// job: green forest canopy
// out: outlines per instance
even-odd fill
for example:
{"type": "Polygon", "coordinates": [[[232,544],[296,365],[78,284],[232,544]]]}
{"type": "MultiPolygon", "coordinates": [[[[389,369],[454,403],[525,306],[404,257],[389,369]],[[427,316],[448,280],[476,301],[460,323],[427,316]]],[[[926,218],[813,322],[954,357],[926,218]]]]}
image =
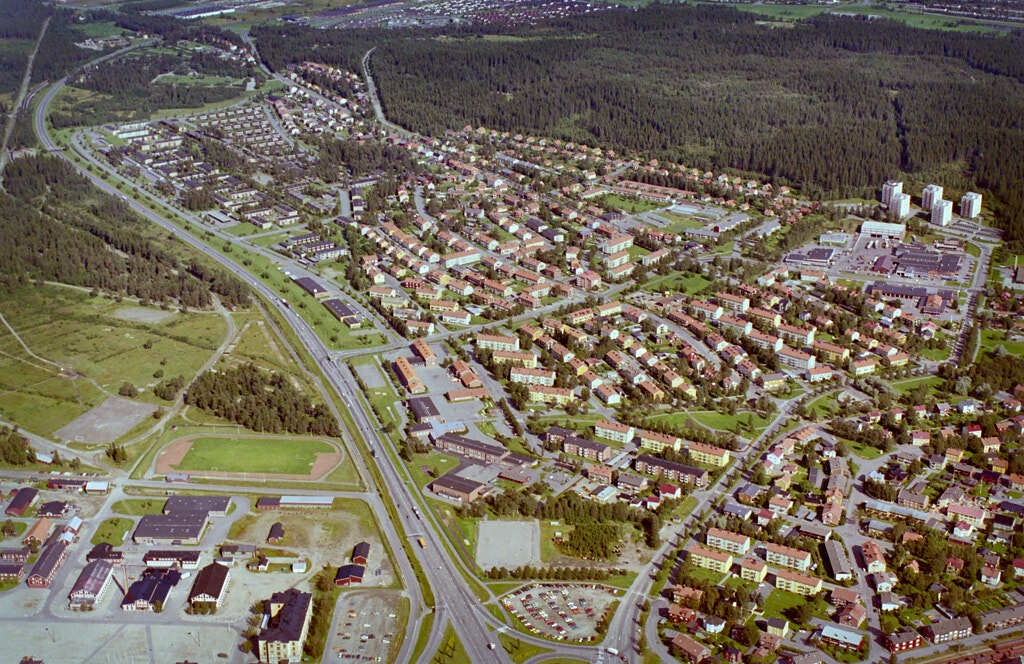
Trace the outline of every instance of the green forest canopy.
{"type": "Polygon", "coordinates": [[[757,25],[756,17],[725,7],[653,5],[637,11],[625,10],[571,18],[524,30],[519,40],[480,40],[480,33],[501,28],[452,28],[445,39],[424,39],[422,31],[323,31],[294,26],[266,26],[254,30],[262,57],[275,69],[310,58],[358,71],[363,53],[375,46],[372,64],[389,120],[432,135],[471,124],[512,131],[532,132],[635,151],[697,167],[762,173],[777,183],[798,186],[810,196],[874,195],[881,182],[902,172],[926,174],[953,189],[970,186],[982,189],[996,204],[1012,241],[1024,242],[1024,84],[1024,39],[1020,32],[997,36],[912,29],[895,22],[818,16],[786,29],[757,25]]]}

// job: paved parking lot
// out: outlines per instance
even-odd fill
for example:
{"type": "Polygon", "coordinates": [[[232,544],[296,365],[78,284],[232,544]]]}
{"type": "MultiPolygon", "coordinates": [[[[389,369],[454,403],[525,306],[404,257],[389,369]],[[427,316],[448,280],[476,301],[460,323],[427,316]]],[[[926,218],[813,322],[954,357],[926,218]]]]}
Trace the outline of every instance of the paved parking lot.
{"type": "Polygon", "coordinates": [[[533,584],[521,588],[503,598],[502,602],[506,609],[531,632],[551,639],[589,642],[596,638],[596,624],[621,591],[608,587],[595,584],[556,584],[533,584]]]}
{"type": "Polygon", "coordinates": [[[323,661],[356,662],[391,662],[397,653],[399,643],[396,639],[399,595],[394,591],[352,591],[341,594],[335,609],[334,619],[323,661]]]}

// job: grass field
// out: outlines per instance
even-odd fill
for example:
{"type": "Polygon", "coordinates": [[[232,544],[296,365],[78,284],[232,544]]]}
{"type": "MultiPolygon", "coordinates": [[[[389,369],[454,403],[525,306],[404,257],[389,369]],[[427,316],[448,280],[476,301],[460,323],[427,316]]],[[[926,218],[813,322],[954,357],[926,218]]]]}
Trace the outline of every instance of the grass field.
{"type": "Polygon", "coordinates": [[[906,394],[923,385],[928,386],[932,393],[937,393],[937,386],[942,384],[943,380],[936,376],[921,376],[890,383],[890,386],[898,393],[902,395],[906,394]]]}
{"type": "Polygon", "coordinates": [[[437,652],[434,656],[431,661],[436,664],[472,664],[471,660],[467,654],[458,637],[450,623],[449,623],[446,629],[440,645],[437,652]]]}
{"type": "Polygon", "coordinates": [[[630,198],[613,194],[607,194],[601,200],[605,204],[628,213],[633,213],[642,212],[659,209],[665,207],[665,205],[636,198],[630,198]]]}
{"type": "Polygon", "coordinates": [[[130,516],[138,516],[162,513],[165,501],[160,499],[124,499],[114,503],[111,508],[114,513],[130,516]]]}
{"type": "Polygon", "coordinates": [[[102,22],[89,22],[75,25],[73,30],[84,38],[102,39],[119,36],[126,32],[117,26],[113,21],[104,21],[102,22]]]}
{"type": "Polygon", "coordinates": [[[947,346],[940,348],[928,348],[922,349],[919,353],[920,356],[928,360],[937,361],[943,361],[949,358],[950,350],[947,346]]]}
{"type": "Polygon", "coordinates": [[[547,653],[552,651],[551,649],[528,643],[524,643],[520,639],[509,636],[505,634],[499,634],[499,640],[501,645],[508,654],[512,661],[519,664],[537,655],[547,653]]]}
{"type": "Polygon", "coordinates": [[[1008,341],[1005,332],[992,329],[986,329],[981,332],[980,348],[981,352],[989,352],[993,350],[998,346],[1003,346],[1009,354],[1016,356],[1020,356],[1024,355],[1024,342],[1018,341],[1008,341]]]}
{"type": "Polygon", "coordinates": [[[684,275],[677,273],[661,279],[654,279],[645,285],[645,290],[653,292],[678,292],[692,295],[700,292],[706,289],[712,282],[700,275],[684,275]]]}
{"type": "Polygon", "coordinates": [[[117,313],[131,308],[134,318],[157,317],[168,312],[126,301],[119,303],[107,297],[92,297],[85,291],[54,286],[22,287],[0,299],[0,311],[33,352],[53,365],[31,357],[5,327],[0,327],[0,413],[35,433],[49,435],[76,417],[103,402],[109,394],[116,394],[122,383],[130,382],[141,391],[139,399],[159,403],[148,389],[160,381],[156,375],[192,377],[223,340],[227,324],[219,315],[206,313],[174,313],[162,322],[145,322],[116,317],[117,313]]]}
{"type": "Polygon", "coordinates": [[[126,518],[111,518],[105,520],[100,524],[92,538],[91,543],[95,545],[105,541],[113,546],[119,546],[123,544],[126,533],[130,530],[134,523],[132,519],[126,518]]]}
{"type": "Polygon", "coordinates": [[[901,22],[913,27],[941,30],[982,32],[998,31],[992,24],[965,18],[936,15],[905,10],[892,10],[863,5],[858,4],[820,5],[735,4],[737,9],[758,14],[778,22],[790,22],[825,13],[856,14],[872,15],[901,22]]]}
{"type": "Polygon", "coordinates": [[[322,441],[303,439],[242,438],[196,438],[182,461],[175,467],[180,470],[209,470],[233,472],[276,473],[303,475],[308,474],[318,452],[329,453],[335,451],[332,446],[322,441]]]}
{"type": "Polygon", "coordinates": [[[795,593],[776,589],[769,594],[765,602],[764,613],[764,617],[775,617],[784,618],[783,611],[804,603],[803,597],[795,593]]]}

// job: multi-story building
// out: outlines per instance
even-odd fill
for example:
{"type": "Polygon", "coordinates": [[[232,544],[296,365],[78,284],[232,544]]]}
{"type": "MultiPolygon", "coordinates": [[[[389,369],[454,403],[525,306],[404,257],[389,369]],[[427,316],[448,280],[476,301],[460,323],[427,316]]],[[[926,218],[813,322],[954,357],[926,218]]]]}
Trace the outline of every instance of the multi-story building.
{"type": "Polygon", "coordinates": [[[700,567],[714,571],[724,573],[730,570],[734,557],[730,554],[706,548],[698,544],[694,544],[686,548],[687,560],[700,567]]]}
{"type": "Polygon", "coordinates": [[[667,448],[671,448],[675,451],[679,451],[683,440],[676,436],[647,430],[639,430],[636,435],[639,440],[641,447],[651,450],[656,453],[660,453],[667,448]]]}
{"type": "Polygon", "coordinates": [[[931,223],[940,226],[946,226],[951,222],[952,210],[952,202],[944,199],[941,199],[934,202],[931,209],[931,223]]]}
{"type": "Polygon", "coordinates": [[[814,356],[802,351],[800,351],[784,345],[775,355],[781,365],[800,370],[805,371],[812,369],[816,366],[816,360],[814,356]]]}
{"type": "Polygon", "coordinates": [[[973,630],[970,620],[965,617],[955,617],[957,618],[940,619],[924,627],[924,632],[926,637],[936,644],[959,640],[971,635],[973,630]]]}
{"type": "Polygon", "coordinates": [[[889,210],[895,215],[897,219],[903,219],[909,215],[910,209],[911,198],[909,194],[902,193],[894,195],[890,204],[889,205],[889,210]]]}
{"type": "Polygon", "coordinates": [[[886,638],[886,645],[891,653],[897,653],[913,649],[921,646],[922,642],[921,634],[914,630],[908,628],[889,634],[886,638]]]}
{"type": "Polygon", "coordinates": [[[572,401],[575,397],[572,389],[551,387],[540,385],[529,385],[529,400],[533,402],[554,403],[559,405],[563,405],[572,401]]]}
{"type": "Polygon", "coordinates": [[[767,566],[764,561],[754,557],[747,557],[740,561],[741,579],[758,583],[763,582],[766,577],[767,571],[767,566]]]}
{"type": "Polygon", "coordinates": [[[903,185],[902,181],[890,180],[883,184],[881,201],[884,205],[891,206],[893,197],[903,193],[902,189],[903,185]]]}
{"type": "Polygon", "coordinates": [[[692,484],[698,488],[706,486],[709,480],[709,475],[706,470],[652,456],[641,454],[635,459],[635,468],[640,472],[655,476],[662,476],[668,481],[692,484]]]}
{"type": "Polygon", "coordinates": [[[515,366],[511,369],[509,378],[512,382],[530,385],[536,385],[553,386],[555,381],[556,372],[551,370],[539,368],[530,368],[515,366]]]}
{"type": "Polygon", "coordinates": [[[723,550],[739,556],[745,555],[751,546],[751,537],[730,531],[717,528],[709,528],[706,538],[706,542],[708,546],[723,550]]]}
{"type": "Polygon", "coordinates": [[[811,561],[811,554],[806,551],[774,543],[768,543],[766,546],[766,559],[769,564],[782,566],[804,571],[809,568],[811,561]]]}
{"type": "Polygon", "coordinates": [[[612,448],[608,445],[587,439],[574,436],[567,436],[563,442],[563,451],[568,454],[602,462],[606,462],[612,457],[612,448]]]}
{"type": "Polygon", "coordinates": [[[725,292],[718,292],[715,297],[718,304],[722,307],[730,310],[736,313],[741,314],[745,313],[749,308],[750,304],[749,298],[735,295],[725,292]]]}
{"type": "Polygon", "coordinates": [[[922,194],[922,208],[925,210],[930,212],[937,201],[942,200],[943,194],[943,187],[939,185],[931,184],[924,187],[922,194]]]}
{"type": "Polygon", "coordinates": [[[266,625],[257,638],[259,662],[278,664],[282,662],[301,662],[304,642],[307,636],[313,606],[312,595],[293,588],[286,591],[273,594],[266,606],[266,625]]]}
{"type": "Polygon", "coordinates": [[[689,444],[688,451],[691,459],[695,462],[717,467],[723,467],[729,463],[730,454],[729,450],[706,444],[694,441],[689,444]]]}
{"type": "Polygon", "coordinates": [[[632,441],[636,433],[634,427],[616,422],[607,420],[600,420],[595,425],[595,436],[615,441],[624,444],[632,441]]]}
{"type": "Polygon", "coordinates": [[[960,207],[960,216],[968,219],[972,219],[978,216],[981,210],[982,198],[981,194],[974,192],[968,192],[961,198],[960,207]]]}
{"type": "Polygon", "coordinates": [[[536,368],[537,364],[537,356],[530,352],[508,351],[497,350],[493,352],[492,358],[495,363],[502,364],[507,362],[517,366],[521,366],[527,368],[536,368]]]}
{"type": "Polygon", "coordinates": [[[822,591],[822,579],[797,572],[789,570],[779,570],[776,574],[776,588],[805,596],[814,595],[822,591]]]}
{"type": "Polygon", "coordinates": [[[507,351],[519,351],[520,347],[519,338],[514,336],[497,335],[489,334],[478,334],[476,338],[476,344],[478,348],[507,351]]]}
{"type": "Polygon", "coordinates": [[[426,391],[426,387],[419,378],[416,372],[406,357],[400,357],[395,360],[394,365],[395,370],[400,380],[409,392],[413,394],[421,393],[426,391]]]}

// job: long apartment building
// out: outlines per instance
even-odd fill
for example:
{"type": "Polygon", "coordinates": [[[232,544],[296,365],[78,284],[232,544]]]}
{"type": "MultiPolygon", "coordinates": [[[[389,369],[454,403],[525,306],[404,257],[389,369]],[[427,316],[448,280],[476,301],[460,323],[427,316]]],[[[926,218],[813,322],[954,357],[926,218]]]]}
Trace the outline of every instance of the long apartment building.
{"type": "Polygon", "coordinates": [[[694,544],[686,548],[687,560],[700,567],[722,573],[729,572],[734,558],[731,554],[718,551],[707,548],[698,544],[694,544]]]}
{"type": "Polygon", "coordinates": [[[708,546],[723,550],[739,556],[745,555],[750,548],[751,544],[751,537],[730,531],[717,528],[709,528],[706,538],[706,542],[708,546]]]}
{"type": "Polygon", "coordinates": [[[811,554],[806,551],[774,543],[768,543],[766,546],[766,559],[769,564],[787,567],[803,571],[808,570],[811,562],[811,554]]]}
{"type": "Polygon", "coordinates": [[[805,596],[814,595],[822,591],[823,586],[821,578],[811,576],[790,570],[779,570],[776,574],[776,588],[805,596]]]}
{"type": "Polygon", "coordinates": [[[556,375],[556,371],[540,368],[530,368],[515,366],[511,368],[509,377],[512,382],[533,385],[553,386],[555,381],[556,375]]]}
{"type": "Polygon", "coordinates": [[[729,463],[730,453],[728,450],[711,445],[694,441],[689,444],[688,449],[690,457],[693,461],[707,465],[718,467],[723,467],[729,463]]]}
{"type": "Polygon", "coordinates": [[[519,337],[511,336],[488,334],[478,334],[476,338],[476,344],[478,348],[488,349],[498,351],[520,351],[519,337]]]}

